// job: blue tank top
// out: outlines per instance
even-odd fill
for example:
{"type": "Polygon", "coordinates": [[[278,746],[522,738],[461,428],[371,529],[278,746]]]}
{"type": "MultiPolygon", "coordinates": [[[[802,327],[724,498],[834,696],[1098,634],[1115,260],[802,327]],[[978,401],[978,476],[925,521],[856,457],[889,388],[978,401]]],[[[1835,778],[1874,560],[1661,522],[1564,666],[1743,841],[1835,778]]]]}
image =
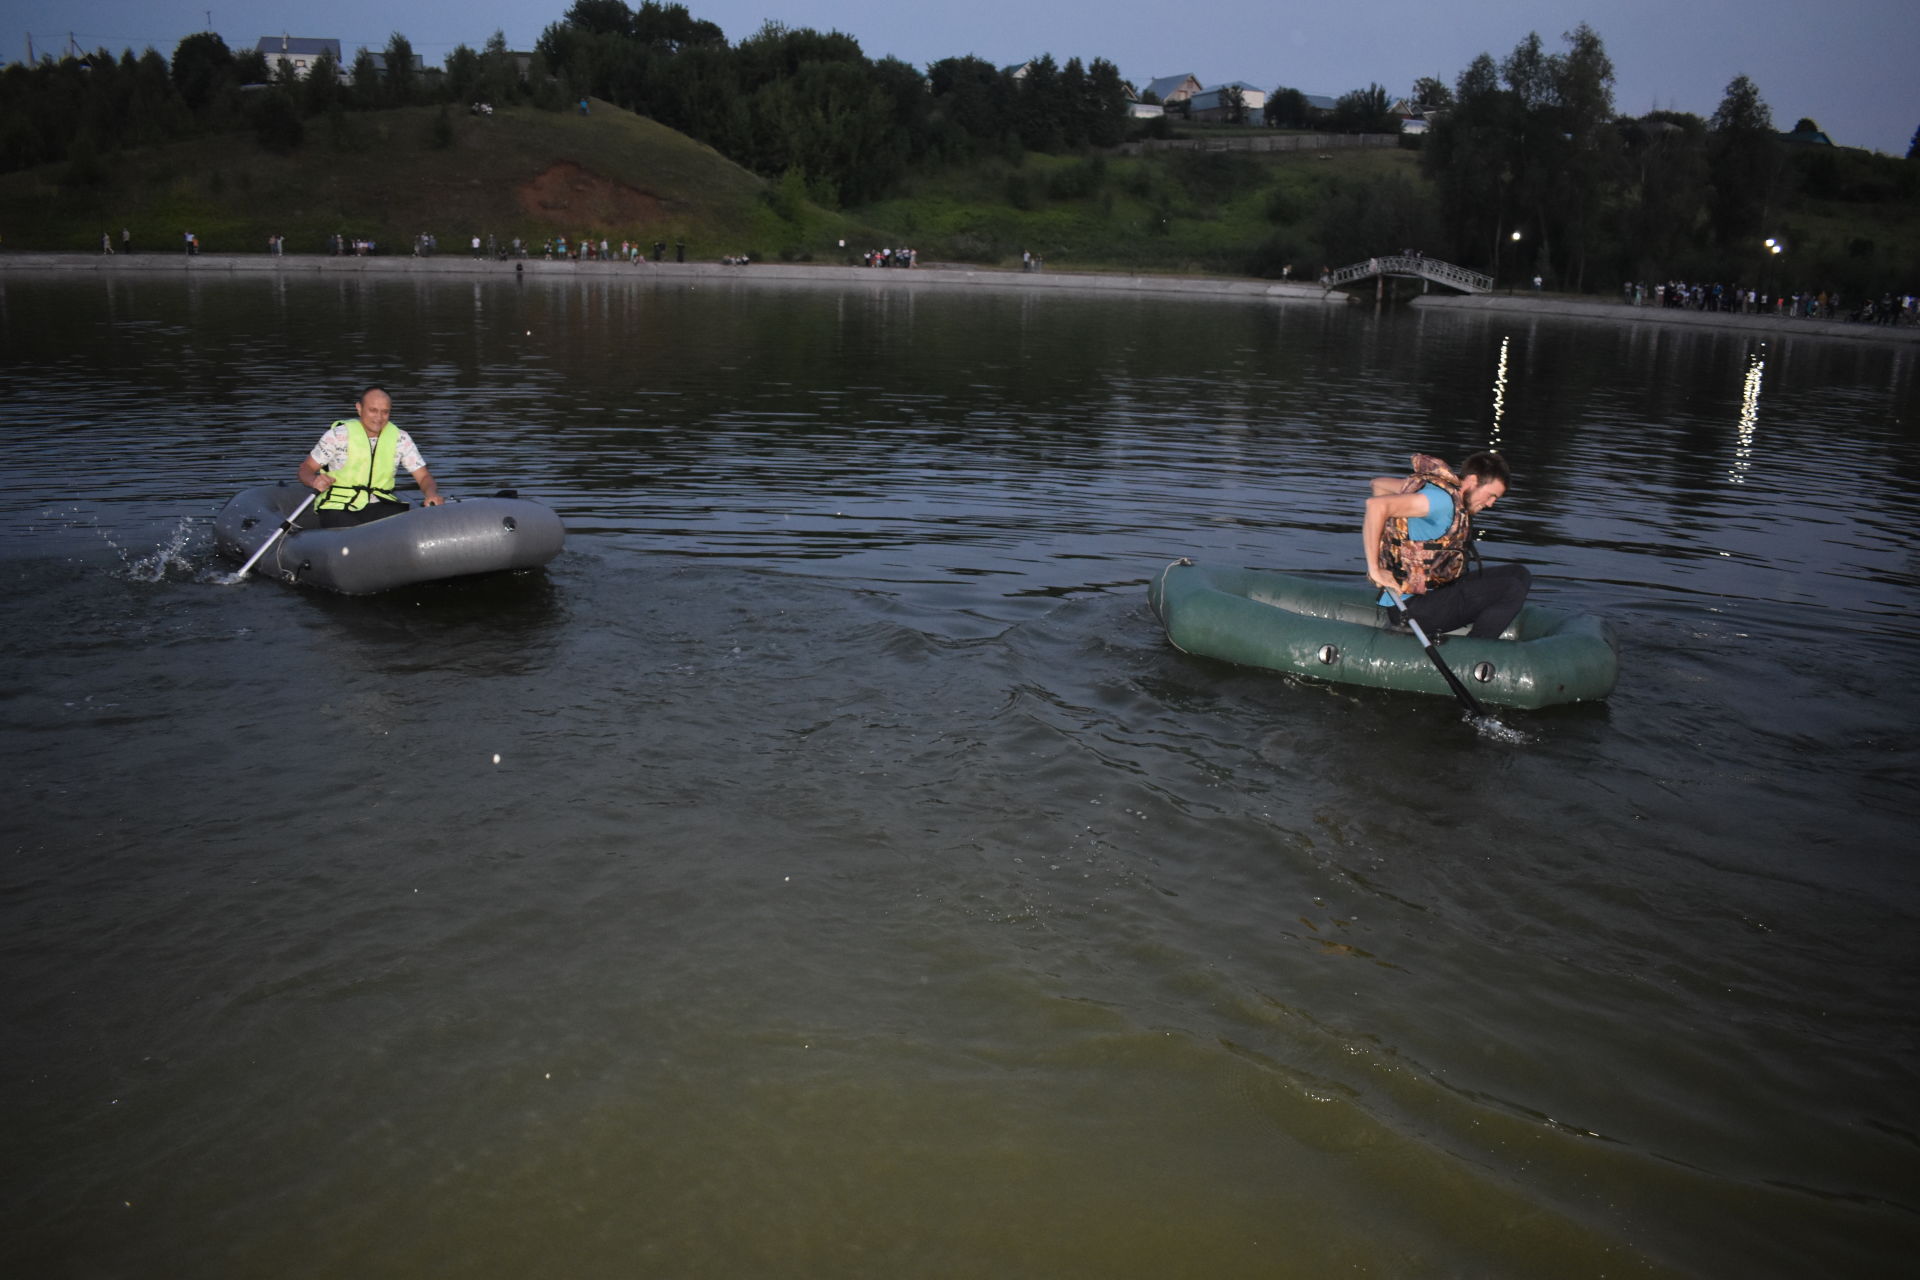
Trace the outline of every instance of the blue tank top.
{"type": "MultiPolygon", "coordinates": [[[[1426,516],[1408,518],[1408,537],[1413,540],[1424,541],[1436,539],[1444,535],[1452,523],[1454,512],[1454,500],[1445,490],[1429,482],[1420,492],[1428,499],[1429,511],[1426,516]]],[[[1383,589],[1378,602],[1382,607],[1394,608],[1392,597],[1383,589]]]]}

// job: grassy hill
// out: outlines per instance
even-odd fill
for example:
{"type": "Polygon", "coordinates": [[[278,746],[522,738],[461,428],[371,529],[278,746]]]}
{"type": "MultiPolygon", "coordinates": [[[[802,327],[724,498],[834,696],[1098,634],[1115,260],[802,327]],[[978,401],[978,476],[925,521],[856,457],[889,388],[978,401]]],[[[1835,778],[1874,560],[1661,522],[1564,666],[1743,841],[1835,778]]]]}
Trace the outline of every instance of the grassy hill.
{"type": "Polygon", "coordinates": [[[1393,150],[1271,157],[1191,153],[1134,158],[999,157],[917,178],[896,198],[845,214],[825,211],[650,119],[597,102],[590,116],[515,108],[480,117],[423,107],[311,119],[302,146],[286,154],[268,151],[250,133],[211,137],[0,176],[0,234],[7,249],[97,251],[102,233],[131,229],[136,250],[175,250],[191,229],[208,252],[264,252],[270,235],[284,235],[289,252],[321,252],[333,234],[374,239],[385,251],[408,253],[415,234],[434,233],[443,253],[465,252],[469,236],[521,237],[535,243],[557,234],[685,243],[694,258],[739,254],[839,262],[865,248],[910,244],[926,259],[1014,264],[1024,249],[1046,258],[1049,268],[1238,273],[1297,259],[1296,275],[1306,276],[1321,260],[1315,218],[1333,191],[1391,173],[1417,184],[1415,157],[1393,150]]]}
{"type": "MultiPolygon", "coordinates": [[[[416,233],[433,233],[445,253],[464,253],[472,235],[540,241],[557,234],[685,243],[692,259],[738,255],[839,262],[869,247],[911,246],[926,260],[1018,265],[1023,249],[1044,258],[1048,269],[1278,276],[1290,264],[1295,280],[1384,251],[1440,245],[1433,197],[1414,152],[1389,148],[1262,153],[1205,150],[1081,157],[1016,153],[911,176],[898,193],[877,204],[840,213],[810,205],[798,181],[770,184],[705,146],[648,119],[598,102],[589,116],[516,107],[477,117],[429,106],[311,119],[302,146],[283,154],[264,149],[250,133],[211,137],[0,176],[0,248],[97,251],[102,233],[131,228],[136,249],[176,251],[187,229],[211,252],[264,252],[270,235],[283,234],[290,252],[322,252],[333,234],[372,238],[387,252],[407,253],[416,233]]],[[[1796,162],[1826,167],[1799,180],[1807,192],[1780,211],[1779,225],[1793,247],[1788,259],[1727,268],[1735,279],[1766,266],[1776,287],[1844,287],[1851,294],[1903,284],[1920,268],[1920,204],[1902,162],[1839,154],[1796,162]]],[[[1592,279],[1589,286],[1610,293],[1618,281],[1592,279]]]]}
{"type": "Polygon", "coordinates": [[[0,177],[0,234],[9,249],[98,250],[101,233],[131,229],[136,249],[177,249],[190,229],[209,252],[264,251],[270,235],[284,234],[289,252],[321,252],[332,234],[373,238],[384,251],[408,252],[415,234],[434,233],[443,252],[464,252],[472,234],[539,241],[556,234],[686,242],[690,256],[711,257],[748,252],[797,256],[848,238],[850,243],[876,235],[842,217],[803,205],[782,218],[767,183],[701,144],[640,116],[598,103],[590,116],[513,108],[482,117],[451,113],[441,128],[437,106],[348,114],[310,121],[303,146],[283,155],[265,150],[248,134],[201,138],[157,148],[126,151],[90,167],[63,164],[0,177]]]}
{"type": "Polygon", "coordinates": [[[1382,228],[1328,226],[1328,216],[1349,196],[1392,188],[1415,194],[1424,190],[1415,153],[1391,149],[1322,152],[1172,152],[1141,156],[1069,158],[1029,153],[1016,163],[998,159],[910,179],[900,196],[860,210],[863,220],[893,229],[928,256],[978,261],[1017,262],[1023,250],[1042,256],[1049,270],[1087,269],[1276,276],[1290,263],[1296,279],[1314,279],[1322,262],[1337,266],[1380,250],[1352,242],[1355,236],[1384,235],[1396,248],[1421,242],[1421,236],[1383,211],[1382,228]]]}

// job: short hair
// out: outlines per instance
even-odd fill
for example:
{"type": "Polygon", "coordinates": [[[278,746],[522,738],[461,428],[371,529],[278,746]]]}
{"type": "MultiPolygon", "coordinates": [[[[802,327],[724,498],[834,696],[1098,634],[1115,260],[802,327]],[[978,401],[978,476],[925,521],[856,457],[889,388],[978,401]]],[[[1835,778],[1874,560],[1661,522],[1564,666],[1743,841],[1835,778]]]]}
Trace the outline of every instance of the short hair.
{"type": "Polygon", "coordinates": [[[1511,487],[1511,469],[1503,454],[1493,451],[1480,451],[1467,457],[1461,467],[1462,477],[1478,477],[1481,483],[1498,480],[1503,486],[1511,487]]]}
{"type": "Polygon", "coordinates": [[[366,395],[372,392],[378,392],[391,398],[390,392],[381,384],[370,384],[363,389],[356,398],[356,404],[364,400],[366,395]]]}

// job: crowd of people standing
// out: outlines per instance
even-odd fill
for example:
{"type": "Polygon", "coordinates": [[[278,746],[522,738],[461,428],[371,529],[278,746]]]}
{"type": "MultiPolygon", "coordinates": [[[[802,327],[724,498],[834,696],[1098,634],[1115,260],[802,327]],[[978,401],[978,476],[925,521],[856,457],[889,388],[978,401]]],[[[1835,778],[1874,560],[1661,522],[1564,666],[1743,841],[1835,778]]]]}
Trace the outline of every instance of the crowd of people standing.
{"type": "Polygon", "coordinates": [[[1815,319],[1831,319],[1890,324],[1912,324],[1920,321],[1920,296],[1887,294],[1877,301],[1870,298],[1850,308],[1838,291],[1798,291],[1781,295],[1740,285],[1696,283],[1674,280],[1647,285],[1643,282],[1629,282],[1622,287],[1627,305],[1710,312],[1815,319]]]}

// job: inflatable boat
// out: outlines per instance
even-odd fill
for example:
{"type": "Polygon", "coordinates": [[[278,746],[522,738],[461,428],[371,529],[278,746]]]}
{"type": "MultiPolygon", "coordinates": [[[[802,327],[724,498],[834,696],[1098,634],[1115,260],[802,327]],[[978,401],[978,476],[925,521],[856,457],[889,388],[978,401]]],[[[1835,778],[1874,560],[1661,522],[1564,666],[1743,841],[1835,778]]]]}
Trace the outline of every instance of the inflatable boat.
{"type": "MultiPolygon", "coordinates": [[[[1378,587],[1321,582],[1277,573],[1205,567],[1184,559],[1171,563],[1153,579],[1149,601],[1174,646],[1185,652],[1315,679],[1448,696],[1453,692],[1411,632],[1390,626],[1390,611],[1377,603],[1378,587]]],[[[1475,640],[1462,633],[1446,637],[1438,652],[1480,702],[1525,710],[1606,697],[1616,684],[1618,664],[1616,641],[1600,619],[1528,603],[1499,640],[1475,640]]]]}
{"type": "MultiPolygon", "coordinates": [[[[254,565],[254,571],[289,582],[316,586],[346,594],[366,594],[439,579],[543,566],[561,551],[565,530],[556,512],[542,504],[510,495],[450,500],[436,507],[421,507],[352,528],[320,529],[311,509],[254,565]]],[[[283,482],[243,490],[225,505],[214,521],[216,545],[221,554],[242,563],[260,549],[310,494],[304,486],[283,482]]]]}

